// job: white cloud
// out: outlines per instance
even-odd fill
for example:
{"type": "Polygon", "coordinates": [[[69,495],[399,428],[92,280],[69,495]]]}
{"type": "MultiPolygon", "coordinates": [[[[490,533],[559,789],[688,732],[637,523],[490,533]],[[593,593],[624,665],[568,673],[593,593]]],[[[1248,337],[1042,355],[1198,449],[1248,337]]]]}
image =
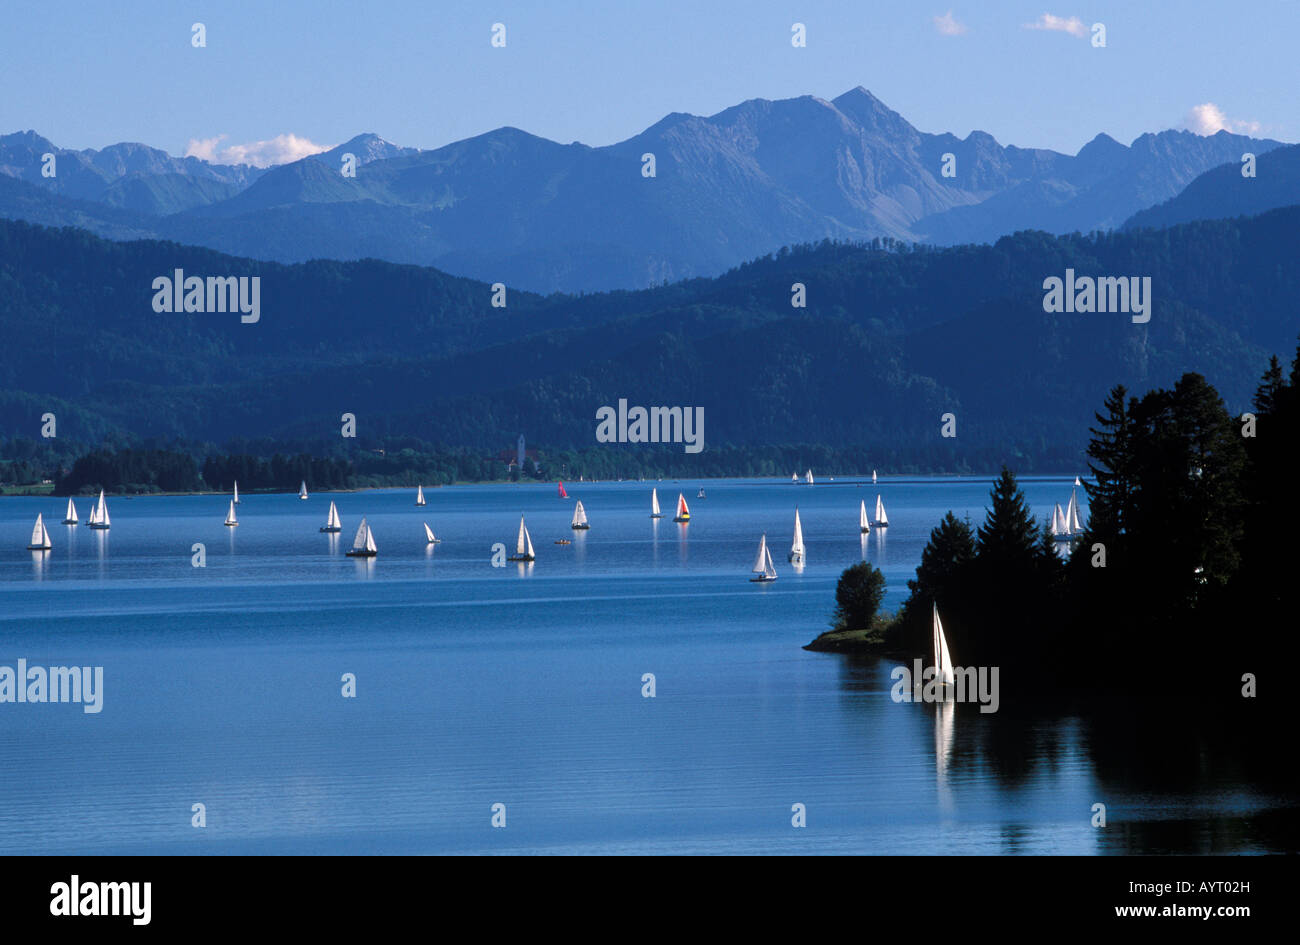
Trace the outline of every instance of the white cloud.
{"type": "Polygon", "coordinates": [[[1049,13],[1045,13],[1034,23],[1023,24],[1025,29],[1065,32],[1073,36],[1081,38],[1087,35],[1088,31],[1083,22],[1076,16],[1065,18],[1055,16],[1049,13]]]}
{"type": "Polygon", "coordinates": [[[190,139],[184,156],[192,156],[217,164],[248,164],[258,167],[289,163],[329,149],[331,146],[317,144],[306,138],[291,134],[281,134],[271,139],[242,144],[221,145],[227,136],[221,135],[205,139],[190,139]]]}
{"type": "Polygon", "coordinates": [[[1207,102],[1197,105],[1190,110],[1185,119],[1185,126],[1196,134],[1205,136],[1212,135],[1222,130],[1240,134],[1255,135],[1263,129],[1258,121],[1229,119],[1216,104],[1207,102]]]}
{"type": "Polygon", "coordinates": [[[941,34],[947,36],[955,36],[963,34],[967,31],[967,27],[956,20],[951,10],[944,15],[932,17],[936,30],[941,34]]]}

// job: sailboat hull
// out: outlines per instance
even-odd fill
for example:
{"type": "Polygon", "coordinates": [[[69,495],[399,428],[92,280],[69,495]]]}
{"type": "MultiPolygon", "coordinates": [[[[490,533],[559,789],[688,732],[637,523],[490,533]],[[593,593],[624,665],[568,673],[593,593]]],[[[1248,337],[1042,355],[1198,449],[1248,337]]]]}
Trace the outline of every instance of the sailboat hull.
{"type": "Polygon", "coordinates": [[[377,556],[377,551],[372,551],[365,549],[355,549],[347,551],[345,556],[369,558],[377,556]]]}
{"type": "Polygon", "coordinates": [[[586,530],[590,528],[590,524],[574,524],[570,526],[574,530],[586,530]]]}
{"type": "Polygon", "coordinates": [[[750,579],[750,583],[770,583],[777,580],[776,576],[759,575],[750,579]]]}
{"type": "Polygon", "coordinates": [[[318,530],[322,533],[338,533],[342,531],[341,526],[323,526],[318,530]]]}
{"type": "Polygon", "coordinates": [[[93,529],[97,529],[106,530],[110,528],[110,525],[95,522],[97,523],[92,523],[88,526],[93,529]]]}
{"type": "Polygon", "coordinates": [[[225,527],[237,527],[241,523],[235,522],[224,522],[225,527]]]}
{"type": "Polygon", "coordinates": [[[535,555],[513,555],[507,557],[507,561],[518,562],[531,562],[536,560],[535,555]]]}
{"type": "Polygon", "coordinates": [[[804,564],[804,555],[799,553],[792,553],[788,555],[788,561],[793,564],[800,565],[804,564]]]}

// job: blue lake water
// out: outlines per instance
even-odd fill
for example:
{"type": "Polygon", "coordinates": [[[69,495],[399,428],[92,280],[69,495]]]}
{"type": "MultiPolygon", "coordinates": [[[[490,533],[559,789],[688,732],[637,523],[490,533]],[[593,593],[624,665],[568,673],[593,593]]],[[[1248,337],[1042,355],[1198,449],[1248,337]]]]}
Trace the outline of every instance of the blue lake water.
{"type": "MultiPolygon", "coordinates": [[[[228,500],[220,496],[110,498],[111,531],[59,525],[66,499],[0,498],[0,664],[104,666],[103,711],[93,715],[72,704],[0,704],[0,848],[9,853],[285,853],[628,852],[651,853],[958,853],[1252,852],[1271,848],[1250,822],[1286,803],[1228,775],[1160,788],[1096,774],[1084,725],[1071,717],[1015,722],[965,709],[892,702],[889,661],[806,652],[800,647],[826,628],[840,571],[864,557],[885,571],[888,610],[900,604],[930,531],[948,509],[981,522],[991,481],[981,478],[882,479],[879,485],[730,480],[701,482],[565,484],[588,509],[590,532],[570,531],[573,501],[558,500],[554,483],[427,488],[427,507],[414,507],[414,489],[332,494],[243,496],[236,530],[222,526],[228,500]],[[493,542],[511,549],[524,512],[538,554],[535,564],[492,567],[493,542]],[[882,494],[892,525],[863,538],[857,533],[858,503],[882,494]],[[371,524],[380,554],[368,562],[343,556],[362,514],[371,524]],[[768,586],[751,584],[749,568],[765,531],[780,578],[768,586]],[[786,563],[797,503],[809,558],[802,572],[786,563]],[[24,550],[37,512],[51,525],[52,553],[24,550]],[[331,498],[344,518],[342,536],[319,534],[331,498]],[[670,521],[679,489],[692,507],[689,526],[670,521]],[[650,487],[657,486],[666,518],[649,519],[650,487]],[[1106,803],[1109,827],[1092,827],[1092,804],[1106,803]],[[341,696],[344,673],[356,674],[356,699],[341,696]],[[806,806],[807,828],[791,827],[795,803],[806,806]],[[190,825],[195,803],[206,805],[206,828],[190,825]],[[443,542],[427,547],[420,523],[428,521],[443,542]],[[206,568],[191,566],[195,542],[206,547],[206,568]],[[506,828],[490,826],[496,803],[505,804],[506,828]],[[645,673],[656,676],[656,697],[641,696],[645,673]]],[[[1021,483],[1039,519],[1069,499],[1071,478],[1025,478],[1021,483]]]]}

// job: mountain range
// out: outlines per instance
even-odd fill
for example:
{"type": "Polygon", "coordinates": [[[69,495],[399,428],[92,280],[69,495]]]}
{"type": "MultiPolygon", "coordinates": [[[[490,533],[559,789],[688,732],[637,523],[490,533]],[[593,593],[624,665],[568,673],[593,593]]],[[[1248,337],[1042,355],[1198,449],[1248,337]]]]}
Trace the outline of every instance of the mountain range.
{"type": "MultiPolygon", "coordinates": [[[[811,96],[773,101],[752,99],[707,118],[674,112],[629,140],[602,147],[557,143],[508,127],[428,151],[399,147],[368,133],[313,157],[270,168],[217,165],[132,143],[93,151],[63,151],[32,131],[0,136],[0,216],[54,226],[74,225],[111,239],[156,238],[282,263],[371,258],[436,267],[446,272],[544,293],[643,288],[685,278],[716,276],[748,260],[800,242],[887,238],[940,245],[988,242],[1027,228],[1058,234],[1115,229],[1177,196],[1200,176],[1255,152],[1261,165],[1279,142],[1221,132],[1209,137],[1176,130],[1142,135],[1126,146],[1101,133],[1075,155],[1001,145],[987,133],[924,134],[860,86],[830,101],[811,96]],[[359,159],[356,177],[342,176],[341,156],[350,152],[359,159]],[[41,176],[43,154],[57,155],[57,176],[41,176]],[[654,155],[655,177],[643,176],[644,155],[654,155]]],[[[1258,192],[1249,213],[1283,204],[1258,192]]]]}
{"type": "Polygon", "coordinates": [[[596,410],[616,403],[704,407],[706,452],[728,445],[831,444],[866,447],[884,465],[950,469],[1010,462],[1020,470],[1080,468],[1092,415],[1114,383],[1142,391],[1198,370],[1220,389],[1234,413],[1246,409],[1269,355],[1294,351],[1300,278],[1291,240],[1300,229],[1300,206],[1251,217],[1085,236],[1023,232],[988,245],[928,248],[882,240],[875,247],[822,241],[764,256],[713,279],[694,279],[650,289],[570,296],[508,290],[506,307],[494,307],[491,285],[425,268],[373,260],[285,264],[225,256],[210,249],[153,241],[111,242],[82,231],[0,220],[0,333],[15,356],[0,360],[0,435],[36,437],[44,412],[56,413],[60,437],[91,443],[113,434],[218,441],[261,437],[338,442],[340,417],[350,411],[367,441],[414,436],[426,442],[496,450],[522,432],[553,448],[593,446],[596,410]],[[1043,279],[1066,272],[1151,277],[1151,322],[1135,325],[1127,314],[1050,314],[1043,310],[1043,279]],[[237,314],[155,312],[153,280],[181,268],[187,274],[259,277],[262,318],[244,325],[237,314]],[[940,437],[941,416],[957,417],[957,438],[940,437]],[[795,281],[806,287],[807,308],[790,305],[795,281]]]}

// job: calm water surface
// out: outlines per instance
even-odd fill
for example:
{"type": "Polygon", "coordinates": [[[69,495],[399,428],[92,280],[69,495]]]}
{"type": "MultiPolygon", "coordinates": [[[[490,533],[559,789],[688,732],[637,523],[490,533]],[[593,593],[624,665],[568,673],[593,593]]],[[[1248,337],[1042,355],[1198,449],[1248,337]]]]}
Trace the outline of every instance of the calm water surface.
{"type": "MultiPolygon", "coordinates": [[[[104,711],[87,715],[76,705],[0,704],[0,848],[9,853],[777,852],[960,853],[1250,852],[1271,849],[1252,824],[1284,803],[1228,776],[1160,786],[1100,780],[1089,758],[1087,728],[1072,718],[1033,721],[890,701],[889,662],[806,652],[800,647],[826,627],[840,570],[864,557],[885,571],[889,610],[901,603],[930,530],[949,509],[981,522],[990,482],[984,477],[793,484],[742,480],[700,482],[565,484],[586,506],[592,530],[571,532],[572,501],[558,500],[554,484],[427,488],[427,507],[414,507],[414,490],[242,497],[237,530],[223,527],[226,497],[110,498],[111,531],[51,524],[52,553],[25,551],[35,514],[59,523],[66,499],[0,498],[0,665],[103,665],[104,711]],[[538,553],[535,565],[491,566],[492,543],[512,544],[524,512],[538,553]],[[892,526],[863,538],[857,532],[858,503],[882,493],[892,526]],[[368,516],[381,554],[369,562],[344,557],[361,515],[368,516]],[[752,585],[748,569],[765,531],[780,577],[774,585],[752,585]],[[786,563],[796,503],[803,523],[809,563],[799,572],[786,563]],[[343,517],[343,536],[319,534],[331,497],[343,517]],[[689,526],[670,521],[679,488],[693,508],[689,526]],[[1091,827],[1091,805],[1107,804],[1109,828],[1091,827]],[[507,829],[489,826],[494,803],[506,804],[507,829]],[[807,829],[790,826],[794,803],[807,805],[807,829]],[[341,697],[342,674],[356,674],[357,698],[341,697]],[[648,518],[652,484],[668,517],[648,518]],[[194,803],[206,805],[207,828],[190,826],[194,803]],[[206,545],[207,567],[190,564],[195,542],[206,545]],[[644,673],[656,677],[657,697],[641,697],[644,673]],[[429,549],[422,521],[444,541],[429,549]]],[[[1069,498],[1071,478],[1023,479],[1022,485],[1040,519],[1069,498]]]]}

